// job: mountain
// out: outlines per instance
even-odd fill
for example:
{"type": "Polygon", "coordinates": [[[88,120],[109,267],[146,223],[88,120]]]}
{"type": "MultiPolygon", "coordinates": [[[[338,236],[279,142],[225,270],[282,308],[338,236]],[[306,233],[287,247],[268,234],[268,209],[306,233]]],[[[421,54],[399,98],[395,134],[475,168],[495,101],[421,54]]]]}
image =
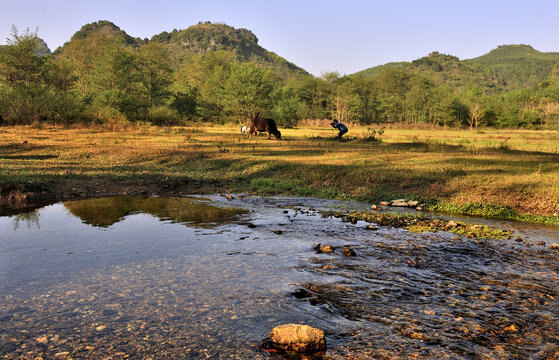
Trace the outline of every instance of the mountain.
{"type": "Polygon", "coordinates": [[[548,79],[554,66],[557,62],[559,57],[559,53],[555,52],[541,52],[528,45],[502,45],[482,56],[467,61],[480,65],[495,72],[499,76],[506,80],[506,88],[521,88],[532,87],[536,85],[540,82],[548,79]]]}
{"type": "Polygon", "coordinates": [[[265,49],[258,44],[258,38],[249,30],[241,28],[237,29],[226,24],[205,22],[187,28],[183,30],[174,30],[171,32],[163,32],[152,37],[150,41],[162,44],[167,48],[175,65],[178,65],[190,57],[199,54],[204,54],[210,51],[223,50],[233,53],[238,60],[243,61],[251,61],[272,69],[277,73],[283,75],[310,75],[307,71],[301,68],[272,52],[265,49]]]}
{"type": "Polygon", "coordinates": [[[369,76],[371,77],[376,75],[382,71],[383,70],[389,68],[401,68],[405,67],[411,63],[408,62],[390,62],[383,65],[380,65],[363,70],[356,73],[353,75],[358,75],[369,76]]]}
{"type": "MultiPolygon", "coordinates": [[[[48,47],[47,43],[42,39],[38,37],[36,39],[36,45],[34,53],[37,56],[43,56],[47,55],[51,53],[51,51],[48,47]]],[[[6,45],[0,45],[0,49],[4,46],[8,46],[6,45]]]]}
{"type": "Polygon", "coordinates": [[[48,47],[47,43],[42,39],[41,38],[37,38],[37,43],[35,51],[35,55],[42,56],[43,56],[47,55],[51,53],[51,51],[48,47]]]}
{"type": "Polygon", "coordinates": [[[138,46],[146,41],[139,38],[134,38],[121,29],[113,23],[105,20],[101,20],[96,22],[90,23],[83,26],[72,36],[70,41],[74,40],[83,39],[91,36],[95,33],[103,32],[115,35],[121,37],[127,45],[138,46]]]}
{"type": "Polygon", "coordinates": [[[374,77],[386,68],[398,68],[411,73],[417,73],[428,74],[439,83],[443,83],[448,85],[456,91],[468,84],[474,83],[484,88],[488,91],[494,91],[504,86],[504,80],[493,74],[490,70],[476,64],[463,61],[456,57],[451,55],[442,54],[438,52],[432,52],[427,56],[408,62],[394,62],[383,65],[370,68],[353,74],[374,77]]]}
{"type": "Polygon", "coordinates": [[[427,56],[410,62],[393,62],[363,70],[355,74],[373,77],[386,68],[400,68],[412,72],[418,72],[427,73],[454,88],[459,88],[466,84],[474,82],[490,91],[500,91],[518,88],[530,88],[545,80],[549,79],[553,71],[559,78],[559,53],[552,52],[546,53],[538,51],[527,45],[503,45],[482,56],[467,60],[461,60],[456,57],[433,52],[427,56]]]}
{"type": "Polygon", "coordinates": [[[200,23],[183,30],[175,30],[154,35],[150,40],[132,37],[113,23],[109,21],[102,20],[85,25],[71,37],[70,41],[66,43],[55,51],[55,54],[60,54],[67,48],[79,46],[75,43],[101,35],[114,35],[121,38],[126,45],[136,47],[151,42],[162,44],[168,51],[173,65],[178,68],[181,63],[198,54],[204,54],[210,51],[223,50],[230,52],[240,61],[251,61],[259,64],[264,67],[272,69],[278,75],[286,77],[309,75],[308,72],[274,53],[269,51],[258,45],[258,38],[250,31],[242,28],[238,29],[224,24],[200,23]]]}

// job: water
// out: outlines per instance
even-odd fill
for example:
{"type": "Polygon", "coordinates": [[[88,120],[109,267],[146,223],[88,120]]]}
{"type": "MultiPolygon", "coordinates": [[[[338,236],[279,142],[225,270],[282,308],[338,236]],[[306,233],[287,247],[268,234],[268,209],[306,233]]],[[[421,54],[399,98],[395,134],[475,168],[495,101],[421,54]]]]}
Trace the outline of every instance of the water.
{"type": "Polygon", "coordinates": [[[468,239],[444,232],[416,234],[403,230],[382,227],[376,231],[364,230],[365,223],[349,224],[333,218],[323,218],[312,209],[366,210],[366,204],[311,199],[234,197],[155,198],[125,197],[69,202],[48,206],[31,213],[0,218],[0,358],[146,358],[161,359],[207,358],[267,359],[281,356],[260,349],[260,344],[273,327],[284,323],[305,323],[326,330],[328,350],[313,358],[334,359],[405,359],[409,358],[490,359],[544,359],[559,350],[559,254],[548,246],[559,239],[559,228],[496,222],[490,224],[515,229],[527,242],[468,239]],[[316,253],[312,248],[319,243],[337,246],[335,253],[316,253]],[[350,246],[358,256],[348,257],[341,254],[343,246],[350,246]]]}

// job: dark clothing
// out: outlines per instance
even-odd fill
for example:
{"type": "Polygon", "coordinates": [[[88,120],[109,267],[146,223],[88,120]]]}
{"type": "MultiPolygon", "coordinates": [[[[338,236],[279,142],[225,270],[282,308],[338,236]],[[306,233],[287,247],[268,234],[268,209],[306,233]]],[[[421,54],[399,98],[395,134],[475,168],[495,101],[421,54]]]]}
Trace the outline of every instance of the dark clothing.
{"type": "Polygon", "coordinates": [[[340,122],[336,122],[338,123],[332,123],[332,126],[337,129],[339,130],[338,139],[341,143],[342,141],[342,136],[346,133],[348,132],[348,128],[342,123],[340,122]]]}

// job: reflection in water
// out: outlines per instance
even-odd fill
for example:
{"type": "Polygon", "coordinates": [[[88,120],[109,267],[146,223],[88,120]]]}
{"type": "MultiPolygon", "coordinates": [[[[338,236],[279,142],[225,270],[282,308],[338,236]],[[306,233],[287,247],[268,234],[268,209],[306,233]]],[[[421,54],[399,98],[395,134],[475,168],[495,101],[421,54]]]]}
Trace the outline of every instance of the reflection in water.
{"type": "Polygon", "coordinates": [[[13,217],[13,226],[14,230],[18,230],[19,229],[21,224],[24,223],[26,224],[28,229],[34,226],[39,229],[40,229],[39,217],[39,212],[36,210],[30,212],[18,214],[14,216],[13,217]]]}
{"type": "Polygon", "coordinates": [[[475,240],[442,232],[421,234],[380,226],[374,231],[365,229],[365,223],[349,224],[333,218],[323,218],[309,208],[329,208],[354,204],[308,199],[283,199],[237,198],[232,201],[216,196],[210,198],[150,198],[128,197],[71,202],[46,207],[23,219],[41,219],[41,228],[12,225],[16,217],[0,218],[0,358],[185,359],[278,359],[278,355],[261,351],[259,345],[273,327],[285,323],[304,323],[326,330],[328,347],[323,359],[553,359],[559,348],[559,252],[548,246],[559,236],[559,231],[544,227],[517,233],[524,241],[475,240]],[[333,253],[316,253],[313,249],[317,243],[334,246],[333,253]],[[341,251],[348,245],[357,255],[348,257],[341,251]]]}
{"type": "Polygon", "coordinates": [[[71,201],[64,202],[64,206],[75,216],[80,218],[84,223],[95,226],[106,227],[118,222],[128,215],[135,213],[143,213],[152,215],[162,220],[169,220],[179,223],[185,223],[195,227],[209,227],[230,222],[248,211],[238,208],[225,208],[212,206],[209,200],[201,198],[173,197],[169,198],[149,197],[121,196],[117,197],[97,198],[87,200],[71,201]]]}

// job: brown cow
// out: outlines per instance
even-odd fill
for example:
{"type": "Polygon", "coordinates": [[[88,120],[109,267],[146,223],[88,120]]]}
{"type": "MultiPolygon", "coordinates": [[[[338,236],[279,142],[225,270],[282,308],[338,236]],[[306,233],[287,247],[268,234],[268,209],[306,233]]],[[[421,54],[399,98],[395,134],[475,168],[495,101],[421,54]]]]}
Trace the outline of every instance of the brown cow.
{"type": "Polygon", "coordinates": [[[257,112],[256,116],[250,119],[250,123],[249,136],[255,135],[259,132],[268,132],[268,141],[273,133],[277,140],[281,140],[281,132],[277,128],[275,121],[272,119],[268,119],[260,118],[257,112]]]}

